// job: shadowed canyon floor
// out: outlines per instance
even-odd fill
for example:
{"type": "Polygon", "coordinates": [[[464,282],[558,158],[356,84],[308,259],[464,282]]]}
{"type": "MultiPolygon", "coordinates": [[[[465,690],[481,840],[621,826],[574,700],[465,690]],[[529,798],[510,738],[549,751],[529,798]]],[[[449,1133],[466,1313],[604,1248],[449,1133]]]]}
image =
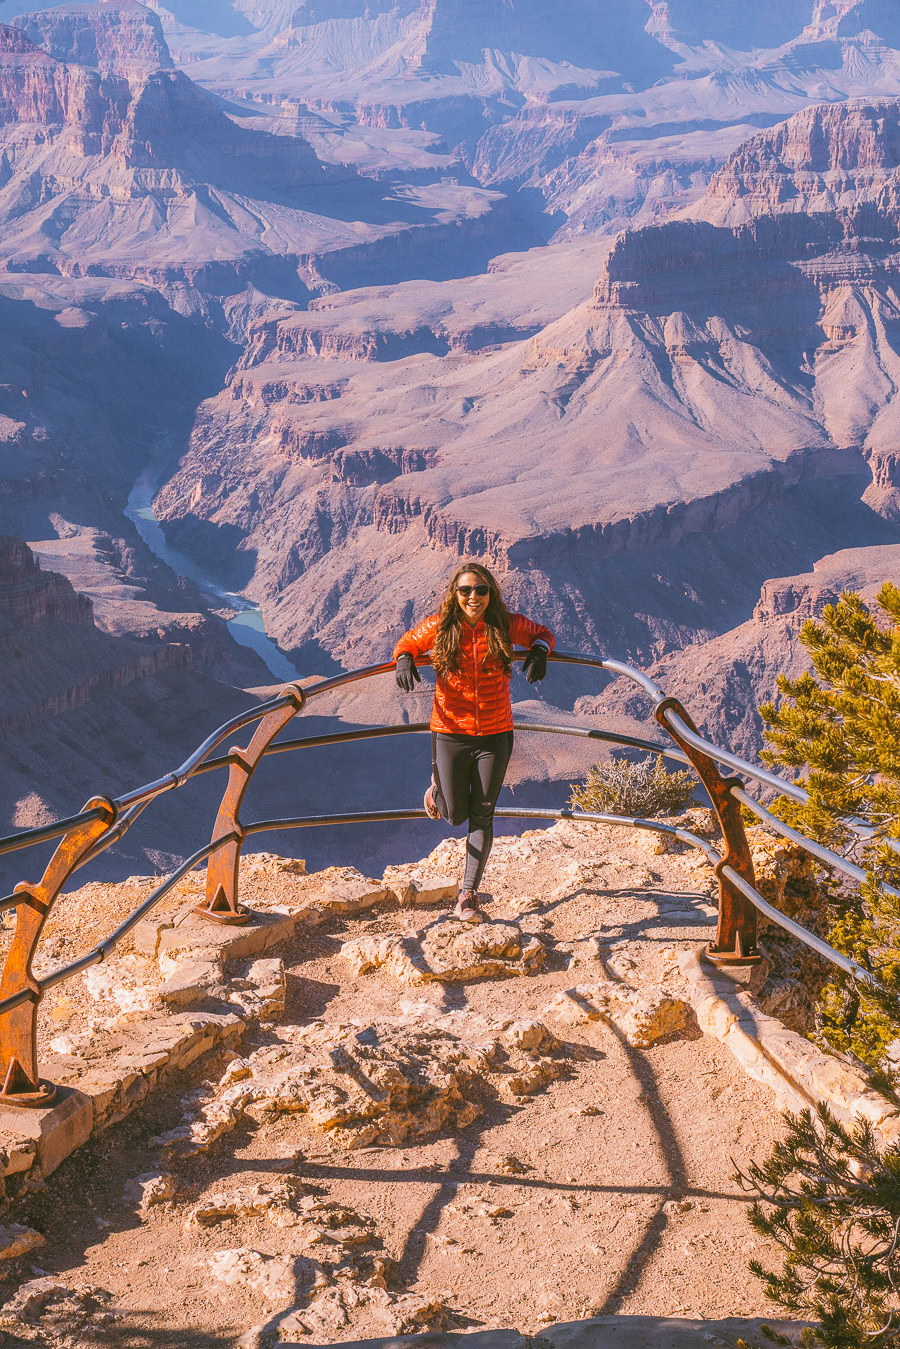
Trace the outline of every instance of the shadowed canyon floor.
{"type": "MultiPolygon", "coordinates": [[[[498,841],[488,879],[488,923],[477,929],[445,915],[459,880],[460,841],[447,840],[422,862],[361,885],[346,872],[305,876],[289,865],[251,854],[244,865],[244,898],[272,912],[327,882],[335,911],[368,884],[375,908],[335,913],[216,995],[256,1009],[237,1051],[214,1054],[146,1099],[140,1111],[97,1136],[18,1204],[14,1218],[44,1235],[44,1244],[3,1268],[2,1328],[18,1340],[54,1346],[334,1342],[432,1329],[464,1332],[506,1327],[534,1336],[551,1324],[614,1313],[627,1317],[710,1319],[710,1327],[669,1330],[659,1346],[733,1341],[723,1318],[766,1315],[760,1287],[748,1276],[749,1257],[775,1255],[748,1225],[732,1168],[761,1155],[778,1135],[778,1118],[768,1089],[749,1079],[717,1040],[701,1034],[686,1003],[677,953],[707,934],[714,915],[708,869],[680,845],[661,853],[645,835],[567,824],[498,841]],[[397,907],[397,895],[418,895],[419,905],[397,907]],[[261,1003],[259,966],[270,983],[261,1003]]],[[[111,963],[52,990],[43,1010],[44,1055],[81,1053],[91,1035],[140,1035],[141,1017],[180,994],[151,974],[141,942],[111,963]]],[[[67,958],[134,905],[147,883],[86,887],[61,904],[49,925],[42,962],[67,958]]],[[[200,876],[182,885],[164,913],[172,914],[197,892],[200,876]]],[[[695,812],[687,826],[707,828],[706,812],[695,812]]]]}

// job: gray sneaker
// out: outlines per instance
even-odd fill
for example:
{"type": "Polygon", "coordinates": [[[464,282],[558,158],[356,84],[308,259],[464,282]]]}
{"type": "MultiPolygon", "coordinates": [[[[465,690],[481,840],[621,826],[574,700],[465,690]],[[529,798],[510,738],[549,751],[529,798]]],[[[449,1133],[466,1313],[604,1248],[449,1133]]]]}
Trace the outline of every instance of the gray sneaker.
{"type": "Polygon", "coordinates": [[[484,916],[479,908],[476,891],[464,890],[460,894],[454,910],[454,916],[459,919],[468,923],[477,924],[484,921],[484,916]]]}

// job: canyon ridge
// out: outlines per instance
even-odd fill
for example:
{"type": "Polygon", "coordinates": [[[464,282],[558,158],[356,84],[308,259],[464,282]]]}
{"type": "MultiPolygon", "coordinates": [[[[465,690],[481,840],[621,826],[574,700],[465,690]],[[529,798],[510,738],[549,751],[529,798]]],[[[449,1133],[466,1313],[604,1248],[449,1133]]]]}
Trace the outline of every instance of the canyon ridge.
{"type": "MultiPolygon", "coordinates": [[[[807,0],[716,10],[684,0],[546,6],[441,0],[177,3],[100,0],[37,7],[6,0],[0,32],[0,282],[6,378],[0,390],[0,530],[8,541],[4,586],[18,617],[3,639],[11,687],[0,711],[17,747],[0,802],[11,828],[76,808],[78,792],[131,785],[123,760],[150,778],[167,767],[200,708],[213,726],[277,679],[311,677],[385,658],[413,615],[430,609],[457,557],[481,558],[498,571],[513,605],[542,614],[565,648],[615,655],[653,668],[745,753],[761,746],[754,704],[771,692],[775,671],[803,666],[795,638],[801,619],[849,584],[873,590],[896,569],[900,535],[900,471],[895,435],[900,29],[894,8],[877,0],[807,0]],[[26,621],[47,657],[34,679],[15,679],[35,658],[19,629],[38,568],[46,586],[74,586],[83,618],[34,610],[26,621]],[[93,738],[89,774],[76,747],[101,693],[105,730],[93,738]],[[155,719],[130,720],[152,684],[155,719]]],[[[631,725],[643,716],[627,693],[557,667],[539,693],[515,683],[517,716],[562,715],[631,725]]],[[[547,804],[590,759],[532,737],[520,745],[513,780],[521,800],[547,804]]],[[[322,726],[406,719],[417,711],[382,680],[323,708],[322,726]]],[[[324,810],[348,787],[349,753],[318,784],[324,810]]],[[[174,812],[156,861],[189,849],[187,824],[174,812]]],[[[348,789],[360,809],[377,778],[378,760],[363,760],[348,789]]],[[[400,838],[360,839],[349,848],[396,850],[400,838]]],[[[123,865],[154,852],[149,840],[126,847],[123,865]]],[[[389,760],[405,776],[414,757],[392,745],[389,760]]],[[[273,765],[271,792],[296,791],[273,765]]]]}

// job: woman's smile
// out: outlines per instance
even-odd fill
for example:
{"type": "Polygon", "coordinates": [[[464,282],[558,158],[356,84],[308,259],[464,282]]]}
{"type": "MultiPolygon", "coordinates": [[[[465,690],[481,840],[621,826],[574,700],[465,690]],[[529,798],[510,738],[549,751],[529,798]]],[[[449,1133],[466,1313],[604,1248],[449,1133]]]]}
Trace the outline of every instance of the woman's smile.
{"type": "Polygon", "coordinates": [[[457,594],[458,602],[467,620],[472,624],[478,623],[490,604],[490,589],[484,582],[483,578],[476,573],[466,572],[459,577],[457,584],[457,594]]]}

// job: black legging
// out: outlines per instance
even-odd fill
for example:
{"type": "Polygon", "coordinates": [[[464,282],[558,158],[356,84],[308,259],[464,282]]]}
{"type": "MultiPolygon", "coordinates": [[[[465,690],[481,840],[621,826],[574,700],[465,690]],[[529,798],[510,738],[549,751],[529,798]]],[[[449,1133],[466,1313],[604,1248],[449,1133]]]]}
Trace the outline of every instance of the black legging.
{"type": "Polygon", "coordinates": [[[493,735],[473,736],[432,732],[432,758],[436,805],[444,819],[453,825],[469,822],[466,850],[467,857],[463,889],[478,890],[493,842],[493,814],[513,748],[513,731],[493,735]]]}

